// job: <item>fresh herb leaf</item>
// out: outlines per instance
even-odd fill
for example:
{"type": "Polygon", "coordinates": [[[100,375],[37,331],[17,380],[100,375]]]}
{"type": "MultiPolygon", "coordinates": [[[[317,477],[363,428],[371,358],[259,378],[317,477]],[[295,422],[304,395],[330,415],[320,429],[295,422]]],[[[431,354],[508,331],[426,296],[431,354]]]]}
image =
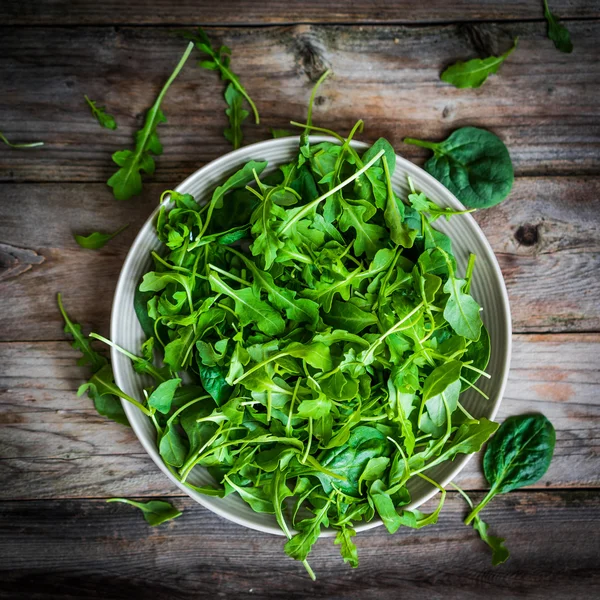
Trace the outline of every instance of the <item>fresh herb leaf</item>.
{"type": "Polygon", "coordinates": [[[230,127],[224,130],[224,135],[227,140],[232,143],[234,149],[238,149],[242,144],[243,136],[241,127],[242,123],[248,116],[249,112],[242,108],[243,96],[231,82],[227,87],[224,96],[229,108],[225,111],[229,119],[230,127]]]}
{"type": "Polygon", "coordinates": [[[441,75],[441,80],[451,84],[458,88],[478,88],[486,81],[489,75],[497,73],[498,69],[517,47],[518,37],[514,42],[513,46],[506,52],[499,56],[493,56],[483,59],[476,58],[465,62],[460,61],[448,67],[441,75]]]}
{"type": "Polygon", "coordinates": [[[96,119],[102,128],[103,127],[112,130],[117,130],[117,124],[113,116],[105,112],[105,107],[100,107],[96,106],[96,102],[89,99],[86,94],[84,97],[91,110],[92,114],[96,119]]]}
{"type": "Polygon", "coordinates": [[[167,502],[163,501],[154,500],[147,502],[138,502],[125,498],[111,498],[105,501],[109,503],[116,502],[120,502],[128,504],[141,510],[146,521],[152,526],[157,526],[167,521],[181,516],[182,512],[177,509],[167,502]]]}
{"type": "Polygon", "coordinates": [[[79,234],[74,235],[75,241],[82,247],[88,249],[100,249],[107,243],[128,227],[128,225],[126,225],[109,234],[98,232],[94,232],[87,236],[77,235],[79,234]]]}
{"type": "Polygon", "coordinates": [[[183,67],[193,48],[194,44],[190,43],[173,72],[163,87],[153,105],[146,114],[144,127],[136,133],[134,150],[124,150],[115,152],[112,157],[114,162],[121,168],[111,176],[106,184],[113,189],[113,194],[117,200],[126,200],[141,193],[142,189],[142,171],[148,174],[153,174],[155,169],[155,162],[152,156],[162,154],[163,149],[157,133],[157,126],[167,121],[160,107],[168,89],[183,67]]]}
{"type": "Polygon", "coordinates": [[[573,50],[573,45],[570,38],[570,34],[567,28],[561,24],[556,16],[549,9],[547,0],[543,0],[544,13],[548,26],[548,30],[547,34],[549,39],[553,41],[556,48],[560,51],[566,53],[571,53],[573,50]]]}
{"type": "Polygon", "coordinates": [[[507,149],[503,142],[491,132],[473,127],[464,127],[453,132],[445,141],[438,143],[424,141],[405,137],[404,142],[433,150],[434,154],[425,164],[425,169],[452,192],[467,208],[487,208],[502,202],[511,191],[514,179],[513,166],[507,149]]]}

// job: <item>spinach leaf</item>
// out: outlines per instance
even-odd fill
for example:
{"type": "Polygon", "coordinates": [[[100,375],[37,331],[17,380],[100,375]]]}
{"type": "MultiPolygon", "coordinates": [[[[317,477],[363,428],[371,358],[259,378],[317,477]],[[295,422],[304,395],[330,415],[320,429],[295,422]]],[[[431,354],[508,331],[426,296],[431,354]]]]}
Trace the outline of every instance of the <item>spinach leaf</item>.
{"type": "Polygon", "coordinates": [[[175,392],[181,383],[181,379],[175,378],[163,382],[152,392],[148,399],[148,406],[164,414],[168,414],[171,410],[171,406],[175,392]]]}
{"type": "Polygon", "coordinates": [[[573,50],[573,46],[568,29],[561,24],[558,19],[549,9],[547,0],[543,0],[544,13],[548,26],[548,38],[552,40],[556,48],[562,52],[567,53],[571,53],[573,50]]]}
{"type": "Polygon", "coordinates": [[[128,504],[141,510],[146,521],[152,526],[157,526],[169,520],[173,519],[182,515],[182,512],[177,509],[167,502],[163,501],[154,500],[147,502],[138,502],[124,498],[110,498],[105,502],[120,502],[128,504]]]}
{"type": "Polygon", "coordinates": [[[88,236],[74,235],[75,241],[82,247],[88,249],[100,249],[107,243],[128,227],[128,225],[125,225],[118,229],[113,233],[105,234],[107,233],[94,232],[88,236]]]}
{"type": "Polygon", "coordinates": [[[436,143],[423,141],[405,137],[404,142],[430,149],[435,153],[425,164],[425,169],[452,192],[467,208],[487,208],[502,202],[511,191],[514,179],[513,166],[507,149],[503,142],[491,132],[473,127],[465,127],[455,131],[444,142],[436,143]]]}
{"type": "Polygon", "coordinates": [[[505,493],[536,482],[546,473],[552,458],[556,437],[554,428],[548,419],[540,414],[508,417],[487,446],[483,461],[484,473],[491,489],[481,502],[468,516],[464,523],[469,524],[494,496],[500,493],[505,493]]]}
{"type": "Polygon", "coordinates": [[[513,45],[507,52],[499,56],[493,56],[483,59],[473,59],[466,62],[459,61],[446,69],[440,77],[442,81],[449,83],[458,88],[478,88],[486,81],[488,76],[496,73],[504,61],[510,56],[517,46],[518,38],[516,38],[513,45]]]}
{"type": "Polygon", "coordinates": [[[112,130],[117,130],[117,124],[113,116],[105,112],[105,107],[100,107],[96,106],[96,102],[90,100],[87,95],[83,95],[93,115],[96,119],[102,128],[103,127],[112,130]]]}
{"type": "Polygon", "coordinates": [[[135,134],[135,150],[124,150],[115,152],[112,157],[114,162],[120,167],[118,171],[110,177],[107,183],[109,187],[113,188],[113,194],[117,200],[126,200],[141,193],[142,189],[142,171],[148,174],[153,174],[155,169],[155,162],[152,155],[161,155],[163,148],[157,134],[157,126],[167,121],[160,107],[168,89],[183,67],[193,48],[193,44],[190,43],[176,67],[160,92],[154,104],[147,112],[143,128],[135,134]]]}

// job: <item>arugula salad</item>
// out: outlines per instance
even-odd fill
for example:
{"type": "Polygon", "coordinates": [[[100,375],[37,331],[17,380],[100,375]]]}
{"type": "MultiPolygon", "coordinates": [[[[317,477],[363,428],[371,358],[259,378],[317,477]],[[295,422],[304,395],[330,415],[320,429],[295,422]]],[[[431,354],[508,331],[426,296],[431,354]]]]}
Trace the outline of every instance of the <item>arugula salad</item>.
{"type": "Polygon", "coordinates": [[[167,190],[155,225],[165,253],[152,253],[153,268],[145,274],[136,294],[135,309],[147,338],[139,357],[129,354],[137,371],[151,375],[156,383],[137,406],[154,421],[161,458],[180,482],[214,497],[237,493],[254,511],[273,514],[288,539],[284,550],[311,570],[306,559],[322,528],[335,528],[343,559],[355,567],[358,560],[353,540],[355,525],[379,517],[392,534],[402,525],[417,528],[436,522],[446,493],[428,474],[430,468],[461,454],[476,452],[496,429],[498,424],[471,416],[461,403],[461,392],[476,386],[488,363],[491,344],[476,302],[469,294],[476,259],[472,254],[464,275],[459,271],[450,239],[433,226],[438,218],[451,218],[457,211],[439,207],[411,186],[407,197],[398,197],[391,185],[396,153],[384,138],[360,153],[350,143],[361,122],[346,139],[332,132],[335,142],[310,143],[311,122],[307,123],[296,159],[267,174],[267,162],[250,161],[215,189],[209,202],[200,206],[192,196],[167,190]],[[440,488],[439,506],[430,514],[402,509],[410,503],[410,483],[418,478],[440,488]],[[215,479],[215,487],[198,487],[189,481],[192,471],[204,466],[215,479]]]}

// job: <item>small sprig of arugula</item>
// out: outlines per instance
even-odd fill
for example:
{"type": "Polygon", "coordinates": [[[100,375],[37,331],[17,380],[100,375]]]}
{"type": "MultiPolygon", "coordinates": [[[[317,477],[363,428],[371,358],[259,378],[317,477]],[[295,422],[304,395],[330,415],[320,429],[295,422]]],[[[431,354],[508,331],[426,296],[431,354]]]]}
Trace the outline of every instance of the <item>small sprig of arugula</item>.
{"type": "MultiPolygon", "coordinates": [[[[137,356],[97,334],[90,334],[130,357],[136,370],[155,380],[142,398],[133,398],[116,387],[111,370],[59,304],[69,331],[95,374],[79,391],[87,391],[101,412],[123,422],[124,414],[117,409],[118,397],[137,406],[155,425],[160,456],[173,475],[192,489],[216,497],[238,494],[255,511],[273,515],[288,539],[284,552],[301,562],[314,579],[307,558],[323,527],[333,527],[343,560],[356,568],[355,525],[379,517],[391,534],[403,526],[417,528],[436,523],[447,492],[427,474],[431,468],[454,457],[478,451],[499,426],[485,418],[476,418],[463,407],[461,392],[472,389],[486,397],[477,385],[490,359],[490,340],[477,304],[469,292],[477,258],[472,254],[461,278],[450,239],[434,227],[436,219],[466,212],[440,208],[411,186],[406,198],[396,194],[391,183],[397,155],[384,138],[360,154],[350,142],[363,123],[359,121],[347,137],[311,125],[312,103],[323,76],[314,88],[297,158],[269,173],[266,162],[250,161],[215,189],[209,201],[201,206],[191,195],[167,190],[155,226],[164,251],[152,254],[154,269],[143,276],[133,304],[147,339],[137,356]],[[408,509],[411,487],[418,478],[440,489],[439,506],[430,514],[408,509]],[[216,485],[199,487],[192,482],[196,468],[207,468],[216,485]],[[338,141],[310,144],[310,131],[327,132],[338,141]]],[[[527,484],[545,472],[552,454],[553,437],[531,445],[531,428],[519,419],[487,448],[485,464],[491,491],[467,519],[493,551],[494,565],[509,557],[502,539],[492,536],[478,514],[494,495],[527,484]]],[[[440,144],[417,142],[433,150],[435,160],[455,161],[464,169],[483,160],[469,150],[469,137],[491,133],[474,130],[440,144]]],[[[480,193],[488,184],[484,168],[471,205],[493,205],[506,188],[480,193]]],[[[486,138],[482,145],[495,149],[496,141],[486,138]]]]}

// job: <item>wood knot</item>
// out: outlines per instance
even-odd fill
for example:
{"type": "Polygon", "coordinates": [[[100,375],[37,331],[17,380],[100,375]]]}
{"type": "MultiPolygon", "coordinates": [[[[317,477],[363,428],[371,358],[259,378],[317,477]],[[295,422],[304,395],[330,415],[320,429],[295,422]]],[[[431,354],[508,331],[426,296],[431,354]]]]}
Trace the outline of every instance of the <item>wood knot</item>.
{"type": "Polygon", "coordinates": [[[296,34],[293,42],[296,59],[300,66],[311,82],[316,82],[323,72],[329,68],[325,55],[325,48],[316,31],[309,27],[300,26],[296,30],[296,34]]]}
{"type": "Polygon", "coordinates": [[[539,225],[525,224],[518,228],[514,235],[515,238],[520,245],[528,246],[532,246],[538,243],[539,239],[539,225]]]}
{"type": "Polygon", "coordinates": [[[11,245],[0,243],[0,282],[17,276],[31,269],[34,264],[36,265],[44,262],[45,257],[29,249],[15,247],[11,245]]]}

